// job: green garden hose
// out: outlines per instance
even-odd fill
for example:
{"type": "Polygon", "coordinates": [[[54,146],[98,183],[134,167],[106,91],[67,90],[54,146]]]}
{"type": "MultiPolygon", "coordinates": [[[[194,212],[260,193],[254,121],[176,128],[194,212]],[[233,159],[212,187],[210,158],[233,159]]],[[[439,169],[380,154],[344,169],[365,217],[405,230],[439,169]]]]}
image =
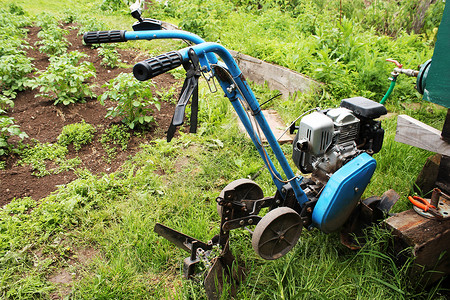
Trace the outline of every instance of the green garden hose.
{"type": "Polygon", "coordinates": [[[384,105],[386,101],[392,92],[395,86],[397,77],[395,76],[394,75],[391,79],[391,83],[389,88],[388,90],[380,102],[380,104],[382,104],[384,105]]]}

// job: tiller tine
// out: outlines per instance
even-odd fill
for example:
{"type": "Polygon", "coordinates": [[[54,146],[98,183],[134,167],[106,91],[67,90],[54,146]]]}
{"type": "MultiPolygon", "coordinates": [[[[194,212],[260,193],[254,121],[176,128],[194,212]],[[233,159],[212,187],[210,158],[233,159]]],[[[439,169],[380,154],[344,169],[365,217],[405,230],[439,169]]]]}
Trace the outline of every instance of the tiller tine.
{"type": "Polygon", "coordinates": [[[353,250],[358,250],[365,243],[363,230],[382,221],[388,214],[390,210],[400,197],[395,191],[391,189],[385,192],[381,197],[373,196],[363,200],[357,206],[348,220],[344,225],[340,233],[340,239],[342,244],[353,250]]]}
{"type": "Polygon", "coordinates": [[[211,267],[208,271],[204,281],[205,290],[209,300],[221,299],[220,298],[225,287],[229,289],[229,295],[234,296],[236,295],[239,283],[244,279],[244,275],[243,268],[238,266],[235,262],[235,258],[229,249],[229,243],[227,242],[220,256],[213,259],[213,263],[211,267]]]}
{"type": "MultiPolygon", "coordinates": [[[[227,240],[219,256],[212,258],[212,262],[211,266],[207,272],[204,282],[206,293],[209,300],[219,299],[224,288],[225,281],[230,289],[230,295],[235,295],[239,284],[243,277],[243,268],[237,266],[234,256],[229,249],[229,244],[227,240]]],[[[183,271],[183,277],[188,278],[195,274],[195,265],[204,260],[209,260],[213,249],[213,245],[219,245],[219,235],[214,236],[207,244],[159,223],[156,223],[154,229],[155,232],[173,243],[178,247],[190,253],[190,256],[184,260],[183,271]]]]}

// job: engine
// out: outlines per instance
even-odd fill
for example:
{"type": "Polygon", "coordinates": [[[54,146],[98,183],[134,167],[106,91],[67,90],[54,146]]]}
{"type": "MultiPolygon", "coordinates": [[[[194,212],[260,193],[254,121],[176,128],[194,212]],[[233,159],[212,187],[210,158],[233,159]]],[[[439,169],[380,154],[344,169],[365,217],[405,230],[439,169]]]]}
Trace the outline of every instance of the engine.
{"type": "Polygon", "coordinates": [[[302,118],[299,125],[297,134],[293,143],[293,161],[302,173],[306,174],[310,173],[321,182],[326,183],[331,175],[349,161],[363,152],[365,152],[371,155],[380,151],[383,143],[384,131],[381,127],[381,122],[374,120],[387,113],[386,109],[383,105],[366,98],[360,97],[356,97],[342,100],[339,108],[330,109],[314,112],[302,118]]]}

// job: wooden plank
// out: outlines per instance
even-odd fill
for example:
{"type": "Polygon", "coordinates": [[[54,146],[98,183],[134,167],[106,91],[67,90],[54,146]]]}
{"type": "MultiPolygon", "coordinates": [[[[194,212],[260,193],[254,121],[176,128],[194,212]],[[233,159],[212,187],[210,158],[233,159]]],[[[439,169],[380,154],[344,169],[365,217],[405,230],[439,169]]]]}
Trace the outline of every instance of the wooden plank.
{"type": "Polygon", "coordinates": [[[450,220],[439,221],[434,219],[428,219],[419,215],[413,209],[396,214],[384,221],[383,224],[387,229],[391,231],[394,237],[394,250],[397,258],[407,260],[411,254],[414,259],[414,267],[410,269],[410,276],[415,279],[419,279],[423,285],[429,285],[437,281],[446,275],[450,274],[450,220]],[[410,248],[413,251],[405,251],[410,248]]]}
{"type": "Polygon", "coordinates": [[[399,115],[398,117],[396,134],[395,141],[403,143],[423,149],[431,151],[437,153],[445,155],[450,156],[450,143],[445,142],[442,138],[440,131],[413,118],[409,116],[405,115],[399,115]]]}
{"type": "MultiPolygon", "coordinates": [[[[279,144],[283,144],[288,143],[292,144],[295,135],[290,135],[288,130],[282,137],[282,135],[286,129],[286,126],[281,119],[281,118],[275,110],[263,110],[262,112],[268,124],[274,135],[278,140],[279,144]]],[[[239,126],[240,131],[246,134],[248,138],[250,138],[244,126],[238,117],[237,119],[239,126]]],[[[265,142],[267,141],[264,135],[261,138],[262,141],[265,142]]]]}
{"type": "Polygon", "coordinates": [[[236,61],[239,67],[246,78],[258,84],[264,84],[266,81],[268,86],[271,90],[277,90],[281,92],[283,98],[287,98],[297,92],[303,93],[308,92],[317,88],[322,84],[304,75],[284,67],[272,64],[255,58],[232,50],[230,52],[236,61]]]}

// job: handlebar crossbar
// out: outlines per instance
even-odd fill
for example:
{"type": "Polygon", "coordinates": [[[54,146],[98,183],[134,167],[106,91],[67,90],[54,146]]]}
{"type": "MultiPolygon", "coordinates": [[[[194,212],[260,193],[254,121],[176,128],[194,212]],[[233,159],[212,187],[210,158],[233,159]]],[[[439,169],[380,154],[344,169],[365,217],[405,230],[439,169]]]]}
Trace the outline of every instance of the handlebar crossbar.
{"type": "MultiPolygon", "coordinates": [[[[115,30],[111,30],[109,31],[101,31],[87,32],[83,34],[83,39],[86,44],[97,44],[104,43],[125,42],[131,40],[143,40],[166,39],[178,39],[185,40],[191,42],[195,44],[201,44],[206,42],[202,38],[195,34],[186,31],[178,30],[151,30],[137,31],[115,30]]],[[[208,60],[211,64],[217,64],[217,59],[212,53],[206,56],[208,60]]]]}

